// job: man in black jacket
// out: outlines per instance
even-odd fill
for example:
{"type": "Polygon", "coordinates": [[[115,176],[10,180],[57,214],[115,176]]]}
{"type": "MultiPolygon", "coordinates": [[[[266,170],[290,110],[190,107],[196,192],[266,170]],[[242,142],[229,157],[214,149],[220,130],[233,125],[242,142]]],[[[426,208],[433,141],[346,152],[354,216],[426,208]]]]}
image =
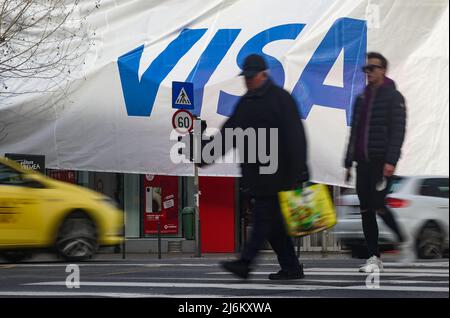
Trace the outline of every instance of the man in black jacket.
{"type": "Polygon", "coordinates": [[[363,94],[356,99],[353,111],[353,116],[351,126],[351,133],[345,163],[347,171],[346,180],[350,179],[350,169],[354,161],[357,163],[357,173],[356,188],[360,202],[363,230],[368,247],[369,257],[366,264],[360,268],[360,272],[372,272],[376,270],[383,271],[383,266],[378,247],[378,228],[376,218],[377,213],[384,221],[397,235],[399,242],[403,242],[403,237],[395,220],[390,210],[386,208],[384,200],[389,187],[389,183],[401,154],[401,148],[404,140],[406,121],[406,111],[404,98],[400,92],[396,90],[395,83],[385,75],[387,68],[387,61],[381,54],[372,52],[367,54],[367,65],[363,67],[363,71],[367,74],[368,84],[363,94]]]}
{"type": "Polygon", "coordinates": [[[248,56],[245,60],[242,72],[248,91],[239,101],[232,116],[226,121],[221,130],[222,137],[226,136],[226,130],[242,129],[244,131],[254,130],[257,142],[252,145],[248,140],[244,146],[238,149],[241,157],[242,187],[246,195],[255,199],[252,213],[253,225],[253,231],[239,259],[235,261],[224,262],[222,267],[242,278],[247,278],[258,252],[267,239],[276,253],[281,269],[278,273],[270,274],[268,278],[273,280],[296,279],[304,278],[303,269],[296,256],[292,239],[288,236],[278,202],[278,192],[295,188],[309,179],[307,164],[307,154],[305,133],[296,103],[289,93],[273,84],[268,76],[266,63],[261,56],[254,54],[248,56]],[[260,158],[254,161],[249,159],[253,156],[247,152],[252,149],[260,154],[258,147],[263,148],[264,143],[276,162],[266,162],[260,158]]]}

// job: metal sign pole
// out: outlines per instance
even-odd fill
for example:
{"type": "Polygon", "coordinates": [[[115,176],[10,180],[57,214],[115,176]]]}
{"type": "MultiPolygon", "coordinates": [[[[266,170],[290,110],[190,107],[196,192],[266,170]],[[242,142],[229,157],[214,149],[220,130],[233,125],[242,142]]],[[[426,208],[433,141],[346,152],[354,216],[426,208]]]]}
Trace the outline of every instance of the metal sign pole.
{"type": "MultiPolygon", "coordinates": [[[[333,189],[333,201],[336,211],[337,217],[339,220],[340,216],[340,207],[338,203],[338,202],[340,199],[340,187],[336,186],[334,186],[333,189]]],[[[340,244],[338,240],[337,241],[335,236],[333,236],[333,244],[334,250],[339,250],[339,244],[340,244]]]]}
{"type": "Polygon", "coordinates": [[[158,259],[161,259],[161,222],[159,218],[158,221],[157,225],[158,241],[158,259]]]}
{"type": "MultiPolygon", "coordinates": [[[[126,257],[126,247],[125,243],[126,239],[125,224],[124,226],[123,233],[122,251],[122,259],[125,259],[126,257]]],[[[125,223],[125,212],[123,212],[124,218],[124,225],[125,223]]]]}
{"type": "MultiPolygon", "coordinates": [[[[183,133],[188,133],[191,126],[186,124],[186,119],[191,124],[193,117],[191,113],[186,110],[190,109],[194,109],[194,85],[190,82],[182,82],[172,81],[172,108],[179,109],[173,116],[172,121],[173,128],[180,132],[180,127],[183,133]],[[188,115],[191,121],[189,121],[187,117],[182,118],[181,111],[188,115]],[[178,119],[177,115],[181,115],[178,119]]],[[[199,197],[200,193],[199,188],[198,167],[196,163],[202,162],[198,159],[201,158],[201,120],[196,118],[193,121],[193,134],[191,135],[193,144],[193,153],[188,155],[192,155],[194,160],[194,180],[195,218],[195,234],[196,250],[195,257],[201,257],[200,221],[199,206],[199,197]]]]}
{"type": "Polygon", "coordinates": [[[199,183],[198,168],[197,163],[199,163],[201,159],[201,119],[194,119],[193,146],[194,170],[194,185],[195,215],[195,232],[196,250],[195,257],[201,257],[201,240],[199,203],[199,198],[200,194],[199,187],[199,183]]]}

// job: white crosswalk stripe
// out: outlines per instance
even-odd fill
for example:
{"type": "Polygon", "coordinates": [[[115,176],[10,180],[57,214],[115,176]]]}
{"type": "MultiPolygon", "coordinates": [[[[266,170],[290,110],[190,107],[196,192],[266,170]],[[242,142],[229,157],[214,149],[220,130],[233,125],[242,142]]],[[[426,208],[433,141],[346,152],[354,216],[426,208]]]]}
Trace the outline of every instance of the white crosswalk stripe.
{"type": "MultiPolygon", "coordinates": [[[[175,294],[147,293],[120,293],[98,292],[50,292],[28,291],[13,291],[11,292],[0,292],[0,296],[25,297],[90,297],[133,298],[180,298],[184,299],[213,298],[228,298],[231,296],[225,295],[197,294],[175,294]]],[[[256,296],[248,295],[243,296],[233,296],[233,298],[253,299],[270,298],[298,298],[291,296],[282,296],[260,295],[256,296]]],[[[302,296],[302,298],[318,298],[316,297],[302,296]]]]}
{"type": "MultiPolygon", "coordinates": [[[[79,287],[148,287],[152,288],[156,287],[185,288],[204,288],[250,290],[285,290],[294,291],[303,290],[301,291],[310,290],[337,289],[356,290],[367,289],[367,286],[341,286],[343,287],[328,285],[299,285],[271,284],[260,284],[248,283],[244,284],[222,283],[179,283],[171,282],[167,283],[157,282],[81,282],[79,287]]],[[[449,291],[449,287],[408,286],[381,286],[376,290],[407,291],[445,292],[449,291]]],[[[65,286],[66,282],[45,282],[39,283],[27,284],[31,286],[65,286]]]]}
{"type": "MultiPolygon", "coordinates": [[[[385,270],[384,272],[380,273],[380,277],[396,276],[401,277],[449,277],[448,273],[438,273],[416,272],[407,272],[409,271],[401,272],[390,272],[385,270]]],[[[327,271],[311,271],[305,270],[305,275],[310,276],[356,276],[365,277],[368,275],[365,273],[360,273],[353,269],[353,271],[344,272],[340,271],[331,270],[327,271]]],[[[264,275],[268,275],[273,272],[262,272],[258,271],[256,272],[252,272],[251,275],[257,275],[255,276],[264,275]]],[[[232,275],[227,272],[213,272],[207,274],[211,275],[232,275]]]]}

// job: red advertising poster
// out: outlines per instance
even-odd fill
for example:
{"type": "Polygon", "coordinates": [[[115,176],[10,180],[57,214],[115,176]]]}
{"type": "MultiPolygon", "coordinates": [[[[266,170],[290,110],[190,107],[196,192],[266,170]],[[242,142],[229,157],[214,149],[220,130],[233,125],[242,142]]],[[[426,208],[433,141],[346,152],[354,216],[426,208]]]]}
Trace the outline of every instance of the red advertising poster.
{"type": "Polygon", "coordinates": [[[162,176],[146,175],[144,179],[144,234],[149,235],[154,235],[158,233],[158,222],[160,222],[160,228],[161,234],[178,234],[178,177],[174,176],[162,176]]]}

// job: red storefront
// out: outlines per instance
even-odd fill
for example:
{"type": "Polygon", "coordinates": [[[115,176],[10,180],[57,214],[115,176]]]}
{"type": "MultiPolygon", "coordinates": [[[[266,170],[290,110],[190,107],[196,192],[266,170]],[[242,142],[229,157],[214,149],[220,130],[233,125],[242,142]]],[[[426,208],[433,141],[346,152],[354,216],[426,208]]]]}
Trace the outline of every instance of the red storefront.
{"type": "MultiPolygon", "coordinates": [[[[236,230],[235,226],[236,222],[235,203],[235,179],[224,177],[200,177],[200,209],[202,253],[231,253],[235,251],[236,247],[236,230]]],[[[179,226],[183,226],[180,220],[181,216],[180,213],[185,206],[179,199],[179,191],[184,191],[189,194],[188,189],[179,189],[178,177],[172,176],[156,176],[146,175],[143,182],[144,199],[144,225],[143,223],[144,236],[152,236],[158,234],[158,224],[160,227],[160,233],[166,236],[171,234],[176,235],[181,233],[179,226]]]]}

